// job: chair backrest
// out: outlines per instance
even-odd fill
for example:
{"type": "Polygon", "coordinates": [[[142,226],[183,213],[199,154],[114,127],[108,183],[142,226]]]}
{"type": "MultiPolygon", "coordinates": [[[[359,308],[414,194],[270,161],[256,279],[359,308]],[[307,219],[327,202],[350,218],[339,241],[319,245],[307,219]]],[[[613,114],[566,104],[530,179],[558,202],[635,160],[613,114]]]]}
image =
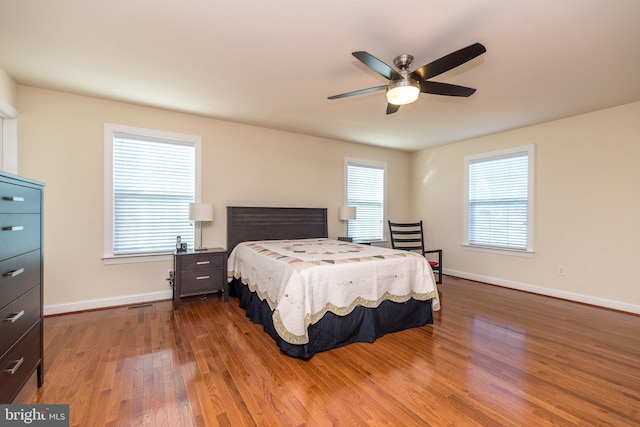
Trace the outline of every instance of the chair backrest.
{"type": "Polygon", "coordinates": [[[424,242],[422,221],[410,223],[395,223],[388,220],[389,226],[391,243],[393,249],[415,251],[424,254],[425,250],[424,242]]]}

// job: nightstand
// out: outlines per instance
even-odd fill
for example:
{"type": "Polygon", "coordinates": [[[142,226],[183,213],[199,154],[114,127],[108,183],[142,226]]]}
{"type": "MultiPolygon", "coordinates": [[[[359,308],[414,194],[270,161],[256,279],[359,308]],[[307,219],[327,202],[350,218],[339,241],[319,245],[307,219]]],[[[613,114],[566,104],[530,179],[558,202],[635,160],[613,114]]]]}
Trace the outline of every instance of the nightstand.
{"type": "Polygon", "coordinates": [[[228,301],[228,292],[227,271],[226,267],[227,261],[227,254],[225,248],[211,248],[206,250],[198,251],[191,250],[183,252],[178,251],[174,252],[174,272],[175,282],[173,290],[173,305],[176,310],[179,308],[181,297],[200,295],[222,291],[224,302],[228,301]]]}

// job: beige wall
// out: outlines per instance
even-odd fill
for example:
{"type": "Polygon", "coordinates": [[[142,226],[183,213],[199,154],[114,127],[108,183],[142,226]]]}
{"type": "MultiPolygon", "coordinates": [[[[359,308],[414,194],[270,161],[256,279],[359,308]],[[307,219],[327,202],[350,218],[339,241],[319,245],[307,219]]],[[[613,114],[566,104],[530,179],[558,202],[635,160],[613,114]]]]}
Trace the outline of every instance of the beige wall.
{"type": "Polygon", "coordinates": [[[502,285],[640,313],[640,284],[634,264],[640,259],[640,166],[640,102],[422,151],[412,155],[412,189],[417,199],[412,211],[425,221],[431,247],[443,247],[445,256],[445,270],[456,275],[502,285]],[[530,258],[475,252],[463,249],[463,196],[464,156],[523,144],[535,144],[535,169],[534,256],[530,258]],[[557,267],[566,266],[566,277],[557,276],[557,267]]]}
{"type": "Polygon", "coordinates": [[[171,262],[158,262],[104,266],[101,258],[103,254],[103,135],[105,122],[202,136],[203,163],[202,200],[216,205],[216,220],[202,229],[205,246],[226,246],[226,205],[300,206],[328,208],[330,237],[343,235],[343,225],[336,217],[344,199],[344,158],[353,157],[388,162],[388,204],[389,216],[404,216],[409,205],[409,153],[249,126],[178,113],[28,87],[18,86],[22,152],[22,175],[45,182],[45,305],[49,313],[143,299],[156,295],[164,295],[170,290],[165,279],[171,262]]]}
{"type": "Polygon", "coordinates": [[[317,206],[329,208],[330,236],[343,235],[343,226],[336,218],[344,197],[344,157],[355,157],[388,162],[388,217],[403,220],[418,217],[425,221],[430,246],[445,249],[445,271],[464,277],[640,313],[640,291],[631,267],[639,257],[640,218],[640,169],[635,165],[640,157],[640,102],[526,128],[439,147],[412,154],[327,139],[318,138],[28,87],[18,86],[22,153],[21,158],[22,175],[45,182],[45,305],[50,313],[144,300],[157,296],[165,297],[171,292],[165,279],[170,262],[103,266],[103,127],[105,122],[201,135],[203,143],[203,199],[216,205],[216,221],[204,227],[204,245],[224,247],[226,238],[225,205],[317,206]],[[473,252],[462,249],[463,159],[465,155],[525,144],[535,144],[535,255],[530,258],[473,252]],[[556,275],[558,265],[566,266],[567,276],[556,275]]]}

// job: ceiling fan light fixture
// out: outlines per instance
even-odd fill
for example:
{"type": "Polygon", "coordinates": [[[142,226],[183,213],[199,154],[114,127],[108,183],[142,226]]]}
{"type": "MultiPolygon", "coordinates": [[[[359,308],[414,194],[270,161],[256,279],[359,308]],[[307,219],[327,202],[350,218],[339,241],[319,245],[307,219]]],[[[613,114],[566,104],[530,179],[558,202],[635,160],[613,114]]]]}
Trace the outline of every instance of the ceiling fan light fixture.
{"type": "Polygon", "coordinates": [[[418,99],[420,92],[420,85],[417,81],[407,78],[408,79],[394,80],[390,82],[388,90],[386,94],[388,102],[395,105],[404,105],[412,103],[418,99]]]}

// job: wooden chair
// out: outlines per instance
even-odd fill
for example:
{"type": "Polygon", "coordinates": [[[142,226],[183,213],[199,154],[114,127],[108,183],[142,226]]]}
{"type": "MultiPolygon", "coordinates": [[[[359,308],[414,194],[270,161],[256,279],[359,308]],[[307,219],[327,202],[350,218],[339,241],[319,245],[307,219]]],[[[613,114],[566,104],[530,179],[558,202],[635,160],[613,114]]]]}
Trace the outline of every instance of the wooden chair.
{"type": "Polygon", "coordinates": [[[422,221],[411,223],[396,223],[388,221],[392,246],[393,249],[413,251],[418,252],[425,256],[432,253],[437,254],[438,261],[434,261],[427,259],[433,270],[438,273],[437,284],[442,284],[442,249],[432,250],[425,250],[423,227],[422,221]]]}

